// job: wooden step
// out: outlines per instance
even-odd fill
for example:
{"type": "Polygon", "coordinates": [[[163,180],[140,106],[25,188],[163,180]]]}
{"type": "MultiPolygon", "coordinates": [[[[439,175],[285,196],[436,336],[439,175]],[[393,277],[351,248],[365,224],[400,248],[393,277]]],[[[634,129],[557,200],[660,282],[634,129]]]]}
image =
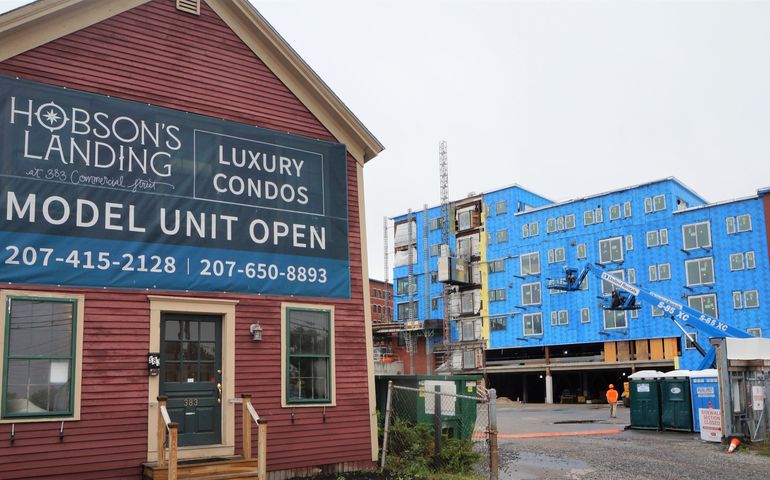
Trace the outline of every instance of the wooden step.
{"type": "MultiPolygon", "coordinates": [[[[197,459],[181,461],[177,467],[178,480],[235,480],[258,479],[258,459],[244,459],[240,457],[231,457],[233,458],[197,459]]],[[[168,480],[168,465],[160,467],[155,463],[144,463],[142,467],[142,480],[168,480]]]]}

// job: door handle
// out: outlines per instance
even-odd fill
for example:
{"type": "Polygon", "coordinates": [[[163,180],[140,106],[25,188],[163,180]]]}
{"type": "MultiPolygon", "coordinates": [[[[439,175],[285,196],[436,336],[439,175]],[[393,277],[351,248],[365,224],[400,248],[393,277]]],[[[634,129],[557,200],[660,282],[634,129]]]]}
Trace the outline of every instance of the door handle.
{"type": "Polygon", "coordinates": [[[218,392],[218,396],[217,400],[218,404],[221,404],[222,392],[222,384],[220,383],[219,382],[216,386],[218,392]]]}

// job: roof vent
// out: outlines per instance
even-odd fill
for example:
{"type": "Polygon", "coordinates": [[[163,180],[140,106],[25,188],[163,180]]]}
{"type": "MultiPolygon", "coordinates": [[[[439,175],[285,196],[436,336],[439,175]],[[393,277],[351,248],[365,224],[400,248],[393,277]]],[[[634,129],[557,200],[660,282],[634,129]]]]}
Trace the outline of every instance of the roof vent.
{"type": "Polygon", "coordinates": [[[181,11],[192,14],[196,15],[200,15],[200,0],[176,0],[176,8],[181,11]]]}

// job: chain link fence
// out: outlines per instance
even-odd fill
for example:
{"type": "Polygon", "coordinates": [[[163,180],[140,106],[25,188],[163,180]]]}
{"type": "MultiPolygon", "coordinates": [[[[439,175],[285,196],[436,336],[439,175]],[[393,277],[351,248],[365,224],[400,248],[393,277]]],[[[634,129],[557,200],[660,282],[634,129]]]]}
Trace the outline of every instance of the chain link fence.
{"type": "Polygon", "coordinates": [[[482,387],[476,396],[465,395],[455,392],[455,382],[439,381],[425,381],[425,385],[419,388],[400,386],[389,383],[382,442],[381,467],[387,470],[408,474],[418,477],[438,477],[442,474],[473,474],[494,480],[498,479],[495,390],[490,390],[488,394],[482,387]]]}

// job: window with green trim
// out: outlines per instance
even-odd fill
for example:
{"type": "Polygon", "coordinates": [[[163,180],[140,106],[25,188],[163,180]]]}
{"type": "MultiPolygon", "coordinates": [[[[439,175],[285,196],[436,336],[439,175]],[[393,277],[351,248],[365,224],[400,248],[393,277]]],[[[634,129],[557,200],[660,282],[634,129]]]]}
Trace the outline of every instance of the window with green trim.
{"type": "Polygon", "coordinates": [[[288,404],[325,403],[331,403],[331,360],[331,312],[327,310],[319,310],[288,308],[286,312],[287,352],[287,392],[286,399],[288,404]]]}
{"type": "Polygon", "coordinates": [[[3,363],[2,418],[66,417],[74,415],[77,309],[77,300],[62,298],[8,297],[6,308],[3,363]]]}

